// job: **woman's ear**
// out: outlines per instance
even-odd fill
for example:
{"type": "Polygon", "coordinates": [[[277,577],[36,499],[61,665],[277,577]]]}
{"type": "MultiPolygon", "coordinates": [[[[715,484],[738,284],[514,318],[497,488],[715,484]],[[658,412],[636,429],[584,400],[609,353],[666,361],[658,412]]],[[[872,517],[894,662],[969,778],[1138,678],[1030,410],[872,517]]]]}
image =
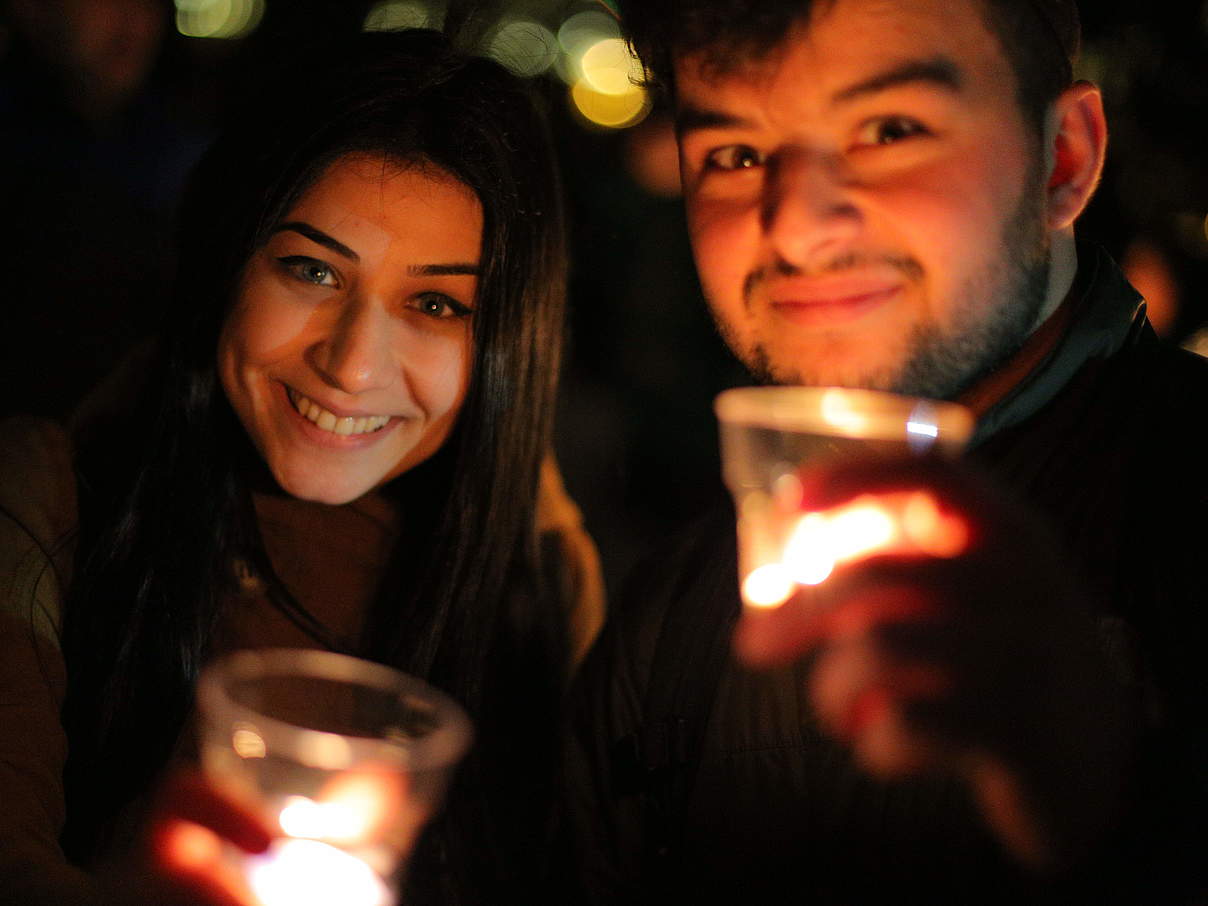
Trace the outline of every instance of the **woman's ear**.
{"type": "Polygon", "coordinates": [[[1101,93],[1098,87],[1086,81],[1078,81],[1062,92],[1050,108],[1046,132],[1046,150],[1049,174],[1046,198],[1047,219],[1050,230],[1057,231],[1070,227],[1085,209],[1098,184],[1104,164],[1107,140],[1107,128],[1101,93]]]}

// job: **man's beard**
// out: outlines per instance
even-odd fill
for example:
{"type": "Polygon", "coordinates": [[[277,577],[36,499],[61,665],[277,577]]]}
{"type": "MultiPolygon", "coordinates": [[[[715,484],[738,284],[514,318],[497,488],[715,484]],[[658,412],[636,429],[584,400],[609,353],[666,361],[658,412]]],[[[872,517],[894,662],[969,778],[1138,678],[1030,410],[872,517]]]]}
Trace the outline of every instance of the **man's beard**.
{"type": "MultiPolygon", "coordinates": [[[[1000,257],[964,284],[950,327],[944,328],[932,321],[914,326],[903,361],[896,367],[848,381],[847,385],[939,399],[953,399],[1011,359],[1035,327],[1046,300],[1050,266],[1049,240],[1043,221],[1042,167],[1033,164],[1017,206],[1004,224],[1000,257]]],[[[813,385],[842,382],[811,377],[808,363],[773,364],[764,344],[757,343],[743,359],[756,378],[765,383],[813,385]]],[[[889,261],[908,276],[923,272],[920,265],[912,259],[889,261]]],[[[732,337],[723,325],[722,334],[729,341],[732,337]]]]}

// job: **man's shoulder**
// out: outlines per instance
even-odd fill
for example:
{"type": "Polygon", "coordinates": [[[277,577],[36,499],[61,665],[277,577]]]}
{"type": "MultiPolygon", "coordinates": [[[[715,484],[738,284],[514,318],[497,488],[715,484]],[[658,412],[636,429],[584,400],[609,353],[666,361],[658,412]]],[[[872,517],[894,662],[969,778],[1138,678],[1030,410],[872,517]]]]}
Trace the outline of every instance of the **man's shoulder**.
{"type": "Polygon", "coordinates": [[[671,531],[648,551],[631,571],[623,587],[615,610],[618,624],[624,627],[626,632],[647,635],[657,632],[672,609],[685,600],[707,598],[711,601],[717,598],[737,602],[735,515],[729,498],[718,497],[705,511],[671,531]]]}
{"type": "Polygon", "coordinates": [[[578,684],[585,688],[622,690],[639,710],[652,681],[658,684],[668,678],[668,668],[676,672],[708,655],[717,639],[727,636],[740,607],[737,591],[736,541],[733,509],[728,500],[720,498],[707,511],[668,534],[632,569],[615,603],[609,606],[605,627],[582,669],[578,684]]]}
{"type": "Polygon", "coordinates": [[[1150,335],[1142,339],[1134,350],[1126,372],[1132,388],[1129,395],[1132,406],[1140,415],[1138,422],[1145,434],[1140,440],[1143,446],[1188,446],[1199,450],[1193,461],[1202,469],[1204,444],[1208,444],[1208,359],[1150,335]]]}

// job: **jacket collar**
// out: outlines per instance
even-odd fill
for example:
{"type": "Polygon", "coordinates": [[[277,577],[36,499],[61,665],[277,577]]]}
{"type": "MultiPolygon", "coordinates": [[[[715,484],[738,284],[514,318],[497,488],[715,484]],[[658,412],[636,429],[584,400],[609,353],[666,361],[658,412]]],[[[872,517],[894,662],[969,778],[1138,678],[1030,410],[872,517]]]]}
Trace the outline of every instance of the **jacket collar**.
{"type": "Polygon", "coordinates": [[[1088,361],[1107,358],[1136,342],[1147,324],[1144,300],[1130,284],[1110,257],[1100,247],[1080,244],[1078,275],[1063,306],[1073,305],[1073,312],[1064,334],[1028,373],[981,415],[969,446],[974,447],[996,433],[1025,421],[1050,402],[1088,361]]]}

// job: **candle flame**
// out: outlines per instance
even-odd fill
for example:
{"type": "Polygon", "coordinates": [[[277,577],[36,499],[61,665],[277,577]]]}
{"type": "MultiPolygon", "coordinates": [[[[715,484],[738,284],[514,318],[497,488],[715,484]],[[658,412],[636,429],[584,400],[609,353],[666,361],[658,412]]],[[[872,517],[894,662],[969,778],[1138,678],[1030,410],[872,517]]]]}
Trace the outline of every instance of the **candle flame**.
{"type": "Polygon", "coordinates": [[[330,845],[312,840],[279,840],[266,854],[248,857],[247,883],[263,906],[327,906],[337,903],[347,906],[387,906],[391,901],[390,892],[384,883],[365,862],[330,845]]]}
{"type": "Polygon", "coordinates": [[[925,491],[863,496],[827,511],[805,513],[798,518],[790,532],[779,562],[763,564],[749,573],[742,585],[742,595],[748,605],[764,608],[777,607],[789,599],[797,586],[817,585],[827,579],[837,566],[876,554],[913,553],[946,558],[960,555],[968,545],[968,527],[959,516],[944,513],[933,495],[925,491]]]}
{"type": "Polygon", "coordinates": [[[300,838],[323,839],[344,842],[353,841],[364,836],[370,823],[369,816],[363,808],[357,808],[358,803],[341,801],[329,802],[317,802],[305,796],[290,796],[279,814],[279,821],[282,831],[288,836],[300,838]]]}
{"type": "Polygon", "coordinates": [[[764,565],[755,569],[747,576],[742,585],[742,594],[745,601],[751,606],[763,608],[777,607],[791,596],[794,586],[792,579],[783,565],[774,563],[764,565]]]}
{"type": "Polygon", "coordinates": [[[339,843],[358,842],[379,833],[383,826],[393,820],[400,807],[405,791],[405,778],[396,771],[364,769],[342,773],[328,783],[317,800],[302,796],[289,796],[279,814],[279,824],[285,834],[292,837],[328,840],[339,843]]]}

